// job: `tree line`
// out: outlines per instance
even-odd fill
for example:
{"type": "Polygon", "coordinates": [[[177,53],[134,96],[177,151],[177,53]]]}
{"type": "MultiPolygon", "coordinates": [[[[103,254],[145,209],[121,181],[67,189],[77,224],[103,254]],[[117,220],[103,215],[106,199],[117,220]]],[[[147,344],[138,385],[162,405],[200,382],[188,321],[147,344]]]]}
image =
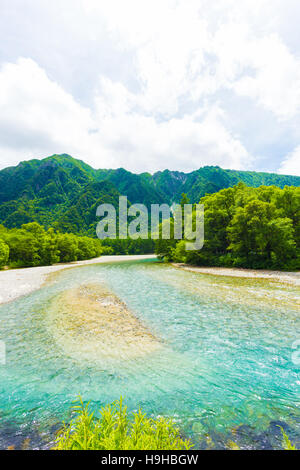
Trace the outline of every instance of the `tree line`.
{"type": "Polygon", "coordinates": [[[68,262],[93,258],[101,255],[105,250],[102,246],[100,240],[87,237],[88,236],[78,236],[68,233],[60,233],[51,228],[47,230],[36,222],[24,224],[20,229],[8,229],[0,224],[0,267],[6,266],[15,267],[22,267],[48,265],[61,262],[68,262]]]}
{"type": "Polygon", "coordinates": [[[97,257],[101,255],[120,255],[154,253],[154,244],[152,240],[110,239],[101,240],[85,236],[80,236],[70,233],[62,233],[52,228],[46,229],[41,225],[36,222],[24,224],[19,228],[9,229],[0,224],[0,269],[6,266],[13,268],[34,266],[51,265],[57,263],[89,259],[97,257]]]}
{"type": "Polygon", "coordinates": [[[283,189],[273,186],[262,186],[258,188],[247,187],[243,182],[235,186],[201,198],[200,203],[204,204],[205,224],[205,239],[203,248],[198,251],[185,251],[185,240],[175,240],[173,236],[170,240],[160,240],[156,242],[155,250],[158,255],[166,260],[196,265],[211,266],[240,267],[244,268],[294,270],[300,269],[300,187],[287,187],[283,189]]]}
{"type": "MultiPolygon", "coordinates": [[[[245,268],[295,270],[300,269],[300,188],[286,186],[283,190],[275,186],[247,187],[243,182],[235,186],[201,198],[200,203],[204,204],[205,214],[205,239],[203,248],[198,251],[185,251],[185,240],[175,240],[172,235],[173,219],[170,220],[171,230],[171,240],[160,239],[155,242],[150,239],[103,240],[56,231],[53,227],[46,229],[36,222],[27,223],[18,228],[9,229],[0,224],[0,268],[7,265],[13,267],[38,266],[93,258],[105,254],[134,254],[153,253],[154,249],[158,256],[166,260],[197,265],[210,266],[241,267],[245,268]]],[[[188,198],[183,193],[182,205],[188,203],[188,198]]]]}

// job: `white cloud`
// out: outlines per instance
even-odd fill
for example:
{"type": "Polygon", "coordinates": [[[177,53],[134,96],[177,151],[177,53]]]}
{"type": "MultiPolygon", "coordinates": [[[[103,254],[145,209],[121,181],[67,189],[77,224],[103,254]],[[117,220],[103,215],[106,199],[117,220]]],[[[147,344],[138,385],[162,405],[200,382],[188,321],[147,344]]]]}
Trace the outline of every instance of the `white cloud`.
{"type": "Polygon", "coordinates": [[[240,2],[233,0],[216,0],[212,3],[205,0],[189,0],[144,2],[137,0],[126,2],[115,0],[103,3],[96,0],[82,1],[88,13],[105,18],[110,32],[120,48],[133,48],[136,54],[136,62],[137,74],[142,87],[144,107],[150,112],[168,117],[174,115],[178,110],[181,99],[196,101],[204,97],[229,88],[240,95],[250,97],[263,107],[271,111],[280,119],[288,119],[294,117],[300,110],[300,61],[292,54],[273,28],[278,22],[278,15],[284,14],[283,5],[280,0],[244,0],[240,2]]]}
{"type": "Polygon", "coordinates": [[[93,123],[89,110],[79,105],[70,94],[66,93],[59,85],[49,79],[44,71],[33,60],[22,58],[14,64],[5,64],[0,71],[0,125],[2,153],[5,157],[6,149],[15,149],[17,156],[27,152],[33,154],[47,151],[51,148],[75,148],[84,139],[86,131],[93,123]]]}
{"type": "Polygon", "coordinates": [[[300,176],[300,145],[294,149],[291,153],[289,153],[283,161],[280,168],[278,172],[282,174],[286,174],[300,176]]]}
{"type": "MultiPolygon", "coordinates": [[[[0,70],[0,165],[14,164],[21,159],[45,156],[52,153],[66,152],[83,159],[96,167],[123,167],[137,171],[169,168],[189,170],[205,164],[217,164],[224,167],[242,169],[259,165],[248,147],[254,139],[266,142],[270,148],[277,128],[288,129],[295,136],[292,144],[299,145],[296,129],[300,120],[300,63],[297,54],[289,47],[285,24],[288,16],[291,30],[297,31],[300,8],[294,0],[213,0],[152,0],[137,0],[101,2],[97,0],[65,0],[62,4],[54,0],[38,4],[32,0],[28,0],[26,12],[34,11],[39,33],[32,46],[27,35],[28,51],[34,50],[36,58],[14,58],[6,62],[0,70]],[[255,127],[255,112],[258,117],[257,128],[267,115],[272,126],[263,140],[256,137],[263,132],[255,127]],[[251,103],[251,131],[239,122],[244,112],[246,124],[247,106],[251,103]],[[36,40],[40,37],[42,41],[41,53],[37,55],[36,40]],[[55,32],[53,40],[42,34],[42,30],[55,32]]],[[[21,15],[23,9],[13,11],[9,0],[2,0],[10,12],[21,15]]],[[[265,162],[264,148],[252,145],[265,162]]],[[[33,31],[29,21],[24,32],[33,31]]],[[[274,169],[280,165],[278,161],[270,164],[274,169]]],[[[16,22],[12,22],[11,29],[15,33],[16,22]]],[[[27,17],[27,13],[22,16],[22,25],[27,17]]],[[[18,44],[23,43],[21,34],[18,44]]]]}
{"type": "Polygon", "coordinates": [[[115,85],[116,92],[112,92],[114,85],[106,83],[107,95],[101,95],[97,101],[98,117],[97,121],[100,129],[102,142],[109,156],[113,153],[118,155],[118,162],[126,162],[126,167],[131,169],[153,171],[166,168],[191,170],[207,164],[216,164],[231,168],[247,168],[251,163],[251,157],[238,139],[225,128],[225,116],[219,107],[201,109],[196,113],[163,121],[158,121],[153,117],[141,113],[139,100],[135,101],[131,95],[126,96],[125,90],[121,90],[118,84],[115,85]],[[114,98],[120,93],[122,105],[114,107],[114,98]],[[107,106],[108,101],[112,106],[107,106]]]}
{"type": "Polygon", "coordinates": [[[248,65],[253,71],[253,76],[245,74],[242,78],[236,81],[233,85],[233,89],[239,94],[253,98],[260,104],[271,111],[280,119],[290,119],[297,115],[300,109],[300,61],[291,54],[287,48],[276,35],[273,34],[258,41],[249,42],[244,48],[245,66],[248,65]]]}
{"type": "Polygon", "coordinates": [[[1,155],[15,155],[15,159],[24,158],[24,151],[30,152],[34,156],[44,156],[48,154],[65,151],[82,158],[96,167],[115,167],[122,166],[135,171],[153,171],[167,167],[186,170],[200,167],[205,164],[217,164],[232,168],[243,168],[249,164],[249,155],[237,138],[225,129],[223,112],[217,107],[200,109],[197,113],[163,121],[158,121],[152,116],[146,115],[143,97],[130,93],[121,83],[113,83],[107,78],[101,80],[93,109],[87,109],[79,104],[57,84],[50,80],[42,69],[31,59],[21,59],[15,64],[5,64],[0,73],[0,131],[6,139],[2,139],[1,155]]]}

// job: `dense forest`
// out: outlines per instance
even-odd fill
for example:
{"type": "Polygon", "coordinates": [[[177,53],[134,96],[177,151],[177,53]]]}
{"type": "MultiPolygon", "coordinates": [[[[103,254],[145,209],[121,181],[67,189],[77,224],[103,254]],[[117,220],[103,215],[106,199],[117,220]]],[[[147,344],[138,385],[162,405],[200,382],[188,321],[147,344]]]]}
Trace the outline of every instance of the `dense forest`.
{"type": "Polygon", "coordinates": [[[198,202],[201,197],[235,185],[240,181],[251,187],[257,187],[261,185],[275,185],[282,188],[286,185],[300,186],[300,177],[264,173],[224,170],[218,167],[206,166],[190,173],[186,173],[166,170],[152,175],[148,173],[134,174],[123,169],[111,170],[96,170],[83,162],[75,159],[68,155],[55,155],[41,160],[33,160],[22,162],[15,167],[10,167],[0,171],[0,223],[9,228],[19,228],[23,225],[34,221],[47,228],[53,228],[61,232],[96,237],[95,229],[97,224],[96,209],[101,203],[111,203],[117,206],[119,195],[126,195],[130,204],[137,203],[142,203],[149,207],[151,203],[166,203],[179,202],[183,191],[193,203],[198,202]]]}
{"type": "Polygon", "coordinates": [[[68,262],[93,258],[99,256],[109,250],[102,247],[100,240],[90,238],[85,236],[81,237],[73,234],[64,234],[57,232],[52,228],[46,230],[36,222],[25,224],[19,229],[8,229],[0,224],[0,268],[7,265],[11,267],[20,267],[49,265],[60,262],[68,262]]]}
{"type": "Polygon", "coordinates": [[[202,250],[196,251],[185,251],[185,240],[157,240],[156,245],[156,253],[165,260],[204,266],[216,266],[239,267],[259,269],[261,268],[295,270],[300,269],[300,188],[286,186],[283,190],[274,186],[262,186],[258,188],[252,188],[240,183],[235,186],[201,198],[200,203],[204,204],[205,214],[205,240],[202,250]]]}
{"type": "Polygon", "coordinates": [[[120,255],[154,253],[154,243],[151,239],[147,240],[135,240],[127,239],[123,240],[113,239],[106,239],[102,241],[85,236],[80,236],[69,233],[62,233],[51,228],[47,229],[35,222],[25,224],[19,229],[8,229],[0,224],[0,269],[7,265],[11,268],[35,266],[50,265],[57,263],[89,259],[97,257],[101,255],[120,255]]]}

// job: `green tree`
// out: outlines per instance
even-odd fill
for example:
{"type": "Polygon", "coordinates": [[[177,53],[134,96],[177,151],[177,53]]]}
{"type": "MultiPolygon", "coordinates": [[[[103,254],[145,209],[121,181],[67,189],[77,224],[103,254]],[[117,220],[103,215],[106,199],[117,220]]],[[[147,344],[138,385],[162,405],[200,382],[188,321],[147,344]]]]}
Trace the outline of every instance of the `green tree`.
{"type": "Polygon", "coordinates": [[[7,265],[9,257],[9,247],[1,238],[0,240],[0,269],[7,265]]]}
{"type": "Polygon", "coordinates": [[[51,265],[59,262],[60,260],[60,252],[58,246],[58,236],[54,230],[53,228],[49,228],[44,237],[43,242],[41,249],[41,256],[42,264],[45,265],[51,265]]]}
{"type": "Polygon", "coordinates": [[[78,244],[77,237],[71,234],[59,234],[57,238],[57,245],[60,255],[60,261],[63,262],[67,262],[76,261],[78,257],[78,244]]]}
{"type": "Polygon", "coordinates": [[[10,264],[17,267],[25,266],[36,266],[40,264],[39,247],[38,241],[33,234],[21,229],[18,230],[14,230],[8,233],[6,237],[6,243],[8,244],[9,248],[10,255],[9,256],[10,264]]]}
{"type": "Polygon", "coordinates": [[[300,268],[300,188],[287,187],[283,189],[273,186],[264,186],[257,188],[247,187],[244,183],[240,183],[234,187],[222,190],[217,193],[203,197],[200,202],[205,206],[205,237],[203,250],[197,251],[185,251],[183,242],[173,240],[159,240],[156,244],[156,253],[160,256],[169,259],[199,265],[222,266],[238,266],[250,268],[291,269],[295,270],[300,268]]]}
{"type": "Polygon", "coordinates": [[[159,257],[160,258],[165,258],[165,260],[172,260],[173,258],[173,253],[177,243],[178,243],[178,240],[174,239],[174,221],[175,220],[172,219],[168,220],[164,220],[159,226],[159,237],[155,242],[155,252],[159,257]],[[163,224],[170,224],[170,238],[168,239],[164,239],[162,238],[163,232],[163,224]]]}

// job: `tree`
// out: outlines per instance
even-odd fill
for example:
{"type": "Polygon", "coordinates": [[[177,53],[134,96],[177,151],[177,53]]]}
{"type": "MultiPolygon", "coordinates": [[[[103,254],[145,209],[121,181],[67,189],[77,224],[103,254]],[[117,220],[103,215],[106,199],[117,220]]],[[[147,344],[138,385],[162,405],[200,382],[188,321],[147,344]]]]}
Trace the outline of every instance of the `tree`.
{"type": "MultiPolygon", "coordinates": [[[[275,258],[273,264],[281,268],[289,267],[289,266],[293,267],[293,260],[297,261],[297,255],[296,242],[294,239],[294,234],[293,221],[288,218],[277,218],[269,222],[269,231],[270,237],[269,241],[270,245],[270,250],[275,258]]],[[[295,269],[297,269],[297,263],[295,263],[295,269]]]]}
{"type": "Polygon", "coordinates": [[[69,234],[59,234],[57,240],[57,246],[60,253],[60,260],[61,262],[65,262],[76,261],[78,256],[78,243],[77,238],[75,235],[69,234]]]}
{"type": "Polygon", "coordinates": [[[10,258],[10,262],[15,266],[35,266],[39,265],[41,259],[39,255],[39,244],[37,239],[31,234],[22,229],[14,230],[6,235],[6,242],[9,246],[10,258]]]}
{"type": "Polygon", "coordinates": [[[280,188],[273,186],[264,186],[257,188],[247,187],[244,183],[240,183],[234,187],[222,190],[217,193],[203,197],[200,202],[205,206],[205,238],[202,250],[186,252],[182,242],[175,240],[159,240],[156,244],[156,253],[169,259],[199,265],[224,266],[240,266],[249,268],[300,269],[300,188],[290,187],[280,188]]]}
{"type": "Polygon", "coordinates": [[[9,257],[9,247],[1,238],[0,240],[0,269],[7,265],[9,257]]]}
{"type": "Polygon", "coordinates": [[[41,249],[41,256],[42,264],[45,265],[51,265],[59,262],[60,260],[60,252],[58,248],[58,241],[57,243],[58,236],[55,232],[53,228],[49,228],[44,237],[43,242],[41,249]]]}
{"type": "Polygon", "coordinates": [[[178,240],[174,239],[174,220],[170,218],[170,222],[169,220],[162,221],[164,222],[159,225],[159,237],[155,242],[155,253],[161,258],[165,258],[165,260],[172,260],[172,255],[178,241],[178,240]],[[168,224],[170,223],[170,238],[168,239],[164,239],[162,238],[163,230],[163,223],[168,224]]]}

